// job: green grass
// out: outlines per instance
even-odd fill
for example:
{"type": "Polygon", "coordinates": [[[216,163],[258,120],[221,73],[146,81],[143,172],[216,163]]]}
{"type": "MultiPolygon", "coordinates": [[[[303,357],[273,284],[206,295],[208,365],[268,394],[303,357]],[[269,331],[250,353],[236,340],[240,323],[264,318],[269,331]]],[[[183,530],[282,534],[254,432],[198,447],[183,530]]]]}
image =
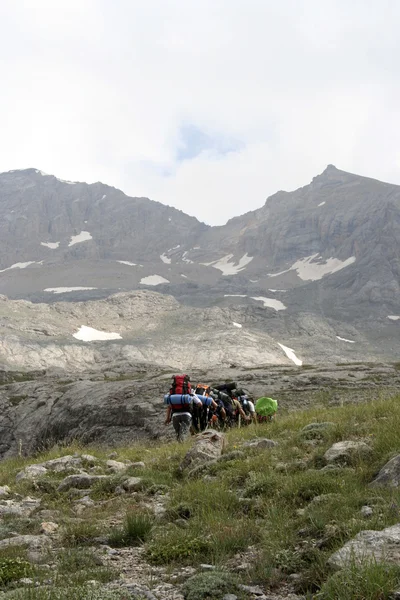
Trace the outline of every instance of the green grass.
{"type": "Polygon", "coordinates": [[[126,591],[113,591],[103,589],[97,585],[83,585],[71,586],[69,585],[65,587],[59,586],[53,586],[45,588],[29,587],[22,589],[15,590],[7,595],[7,600],[131,600],[132,596],[126,591]]]}
{"type": "MultiPolygon", "coordinates": [[[[135,494],[115,495],[115,487],[122,482],[123,476],[117,475],[109,482],[97,484],[90,495],[99,503],[95,508],[85,510],[82,517],[77,519],[75,497],[57,492],[57,476],[46,478],[37,484],[26,482],[15,483],[15,474],[26,465],[75,452],[94,454],[100,461],[105,460],[109,450],[97,447],[83,448],[77,443],[68,448],[56,447],[32,459],[16,458],[0,463],[0,485],[9,485],[15,493],[42,497],[42,508],[58,509],[61,541],[66,549],[57,555],[58,588],[64,586],[67,577],[70,584],[69,596],[21,596],[21,600],[33,598],[75,600],[74,591],[90,578],[106,582],[116,577],[115,572],[102,566],[88,546],[95,546],[98,538],[108,540],[114,546],[144,545],[145,558],[151,564],[173,567],[185,565],[196,566],[203,562],[214,564],[220,574],[238,553],[246,553],[251,547],[259,558],[250,561],[248,571],[241,576],[243,582],[272,587],[289,582],[292,574],[301,575],[296,581],[296,591],[319,600],[385,600],[398,583],[398,571],[382,565],[353,566],[333,575],[328,566],[329,556],[360,531],[366,529],[379,530],[400,522],[400,489],[370,488],[369,484],[383,465],[400,451],[400,397],[386,399],[381,391],[365,393],[365,400],[334,407],[327,405],[334,392],[327,389],[318,407],[288,412],[281,411],[274,422],[229,431],[226,435],[228,451],[241,448],[245,456],[212,465],[195,479],[185,477],[179,470],[181,460],[192,443],[146,443],[118,449],[118,460],[144,461],[145,469],[127,471],[127,476],[142,477],[142,488],[135,494]],[[368,458],[357,458],[348,467],[322,473],[325,452],[332,444],[342,440],[363,440],[373,450],[368,458]],[[279,444],[271,449],[242,448],[242,443],[258,436],[275,440],[279,444]],[[146,511],[154,499],[165,502],[166,514],[158,521],[146,511]],[[315,435],[304,435],[301,428],[313,422],[334,424],[315,435]],[[364,505],[372,506],[374,512],[369,519],[362,518],[361,509],[364,505]]],[[[30,520],[3,518],[0,534],[4,537],[12,531],[37,533],[39,522],[34,514],[30,520]]],[[[205,590],[212,575],[203,573],[199,584],[186,592],[187,600],[196,600],[204,580],[205,590]]],[[[59,594],[55,589],[42,593],[59,594]]]]}
{"type": "Polygon", "coordinates": [[[148,539],[154,523],[154,518],[150,513],[141,511],[127,513],[122,526],[113,530],[109,538],[109,544],[114,547],[123,546],[134,546],[143,544],[148,539]]]}
{"type": "Polygon", "coordinates": [[[359,566],[353,564],[333,575],[324,583],[319,594],[317,594],[316,599],[321,600],[389,600],[393,591],[400,586],[400,567],[393,565],[380,565],[372,562],[359,566]]]}

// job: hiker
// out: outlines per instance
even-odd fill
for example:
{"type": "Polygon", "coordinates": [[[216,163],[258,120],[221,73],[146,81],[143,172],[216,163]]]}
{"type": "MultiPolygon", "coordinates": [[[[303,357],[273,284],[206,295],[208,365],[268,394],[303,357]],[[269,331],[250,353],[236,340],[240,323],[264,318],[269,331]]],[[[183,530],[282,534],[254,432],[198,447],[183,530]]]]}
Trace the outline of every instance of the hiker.
{"type": "Polygon", "coordinates": [[[166,425],[172,422],[178,441],[183,442],[189,434],[192,421],[193,404],[201,404],[201,401],[193,394],[190,381],[190,377],[186,374],[182,375],[174,375],[172,379],[171,387],[168,394],[164,396],[164,403],[167,404],[167,410],[165,422],[166,425]]]}
{"type": "MultiPolygon", "coordinates": [[[[196,403],[193,407],[193,413],[196,413],[197,426],[195,428],[198,432],[207,429],[209,412],[210,414],[217,409],[217,404],[214,399],[210,395],[204,396],[199,396],[196,389],[195,397],[201,400],[201,406],[196,403]]],[[[194,423],[194,416],[193,421],[194,423]]]]}
{"type": "Polygon", "coordinates": [[[169,394],[164,397],[164,401],[167,405],[167,409],[165,423],[167,425],[172,422],[178,442],[183,442],[189,434],[192,420],[193,405],[202,406],[201,401],[195,394],[191,393],[189,394],[169,394]]]}
{"type": "Polygon", "coordinates": [[[245,390],[239,389],[235,391],[237,395],[237,400],[239,401],[241,406],[247,417],[250,417],[249,421],[255,423],[257,422],[257,417],[255,407],[248,394],[243,391],[245,390]]]}
{"type": "Polygon", "coordinates": [[[260,423],[272,421],[274,418],[278,408],[278,402],[272,398],[266,397],[261,397],[256,401],[255,408],[257,421],[260,423]]]}
{"type": "Polygon", "coordinates": [[[234,416],[236,422],[239,423],[241,422],[240,419],[245,423],[247,423],[251,421],[251,417],[245,413],[242,406],[240,402],[237,398],[233,398],[234,416]]]}

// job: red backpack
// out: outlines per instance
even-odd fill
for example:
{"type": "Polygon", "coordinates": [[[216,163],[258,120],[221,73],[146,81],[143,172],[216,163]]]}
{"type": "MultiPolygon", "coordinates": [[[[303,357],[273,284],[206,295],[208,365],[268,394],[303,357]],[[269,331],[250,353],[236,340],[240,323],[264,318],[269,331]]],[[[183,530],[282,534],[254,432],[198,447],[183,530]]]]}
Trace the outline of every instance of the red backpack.
{"type": "Polygon", "coordinates": [[[185,374],[183,375],[177,375],[173,376],[172,380],[172,384],[170,390],[170,395],[178,394],[181,395],[190,394],[192,390],[191,391],[190,377],[185,374]]]}

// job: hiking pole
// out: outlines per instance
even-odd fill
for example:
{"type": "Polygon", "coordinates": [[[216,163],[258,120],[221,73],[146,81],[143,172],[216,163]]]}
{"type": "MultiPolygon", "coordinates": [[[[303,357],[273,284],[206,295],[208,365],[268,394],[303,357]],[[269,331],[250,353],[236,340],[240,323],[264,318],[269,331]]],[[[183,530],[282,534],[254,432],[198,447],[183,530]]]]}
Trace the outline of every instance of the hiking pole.
{"type": "Polygon", "coordinates": [[[238,427],[240,430],[241,426],[241,415],[239,412],[238,419],[238,427]]]}

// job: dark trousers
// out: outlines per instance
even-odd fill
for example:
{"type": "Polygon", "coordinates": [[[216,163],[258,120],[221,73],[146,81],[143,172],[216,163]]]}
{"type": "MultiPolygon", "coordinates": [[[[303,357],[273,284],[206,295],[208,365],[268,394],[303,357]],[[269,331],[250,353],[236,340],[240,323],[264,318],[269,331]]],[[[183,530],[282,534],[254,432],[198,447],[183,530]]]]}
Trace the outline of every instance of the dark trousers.
{"type": "Polygon", "coordinates": [[[179,442],[183,442],[189,434],[192,417],[190,415],[186,414],[175,413],[172,417],[172,422],[174,429],[176,433],[177,439],[179,442]]]}

